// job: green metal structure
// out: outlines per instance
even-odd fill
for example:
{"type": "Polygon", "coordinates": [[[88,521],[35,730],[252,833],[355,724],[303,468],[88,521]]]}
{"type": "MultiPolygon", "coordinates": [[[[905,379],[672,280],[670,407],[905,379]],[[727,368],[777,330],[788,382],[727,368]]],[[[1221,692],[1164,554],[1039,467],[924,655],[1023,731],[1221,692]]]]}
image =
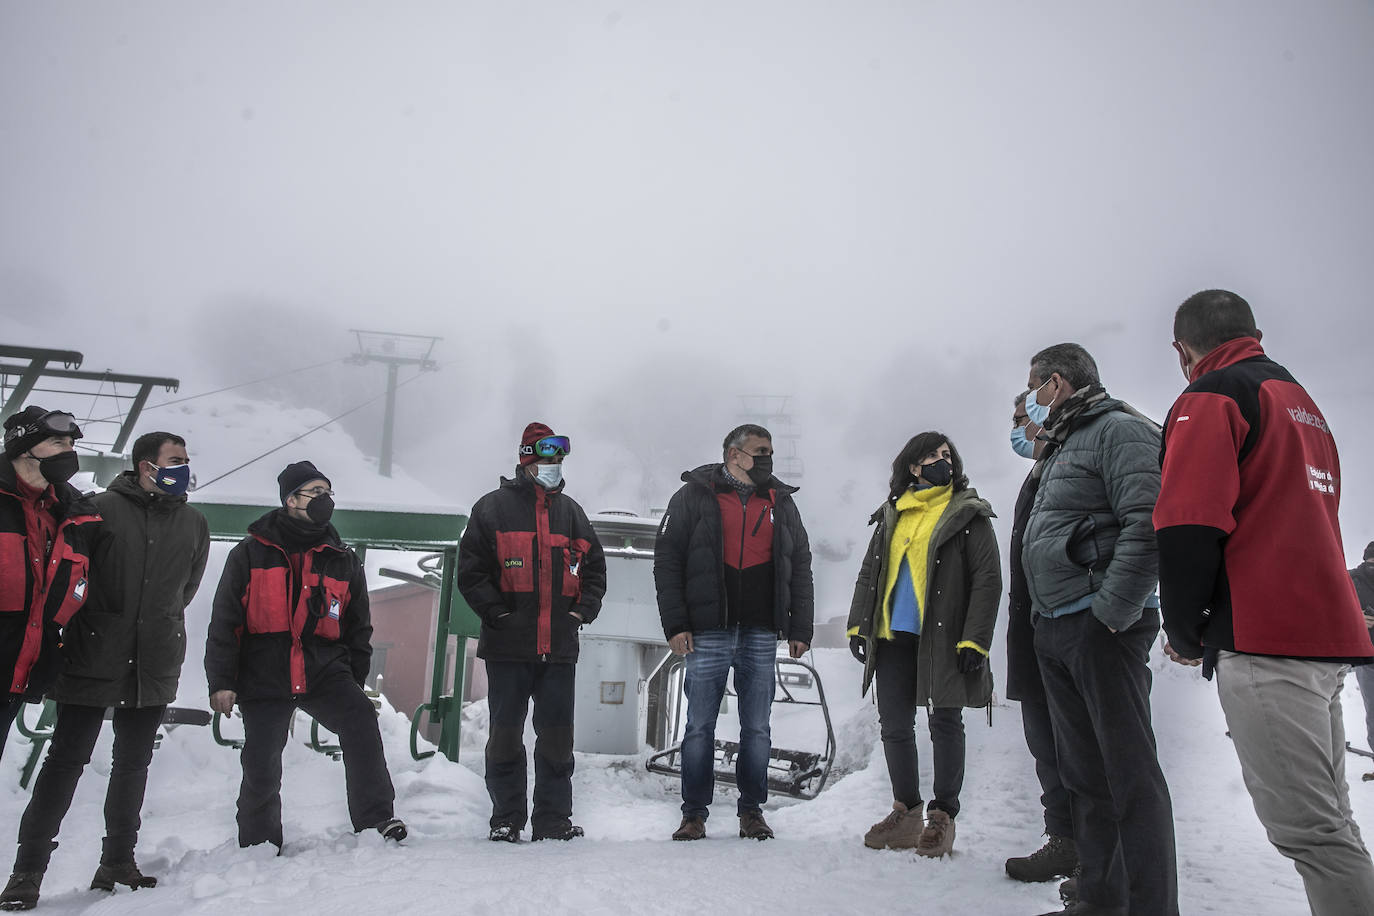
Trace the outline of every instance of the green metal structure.
{"type": "MultiPolygon", "coordinates": [[[[411,727],[411,752],[419,760],[435,753],[419,751],[418,732],[424,715],[440,728],[438,752],[456,763],[459,755],[466,640],[480,635],[480,620],[458,593],[455,584],[459,538],[468,521],[467,516],[456,513],[430,513],[341,508],[336,510],[331,520],[343,540],[362,555],[369,549],[427,552],[441,554],[439,600],[429,701],[415,710],[411,727]],[[456,639],[457,649],[452,672],[447,671],[447,651],[451,637],[456,639]]],[[[196,500],[195,505],[207,518],[212,539],[237,542],[245,536],[250,523],[279,506],[215,503],[196,500]]]]}

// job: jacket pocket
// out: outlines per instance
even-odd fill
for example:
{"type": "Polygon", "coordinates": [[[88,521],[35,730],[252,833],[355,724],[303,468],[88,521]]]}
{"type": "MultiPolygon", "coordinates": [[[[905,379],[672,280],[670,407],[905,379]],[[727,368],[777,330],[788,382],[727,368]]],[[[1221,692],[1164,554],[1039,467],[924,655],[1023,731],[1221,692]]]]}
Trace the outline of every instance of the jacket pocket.
{"type": "Polygon", "coordinates": [[[497,531],[496,536],[497,561],[500,565],[500,589],[504,592],[534,592],[534,567],[533,546],[535,533],[530,531],[497,531]]]}
{"type": "Polygon", "coordinates": [[[339,640],[341,629],[341,618],[346,609],[346,593],[341,589],[328,585],[313,586],[307,605],[314,622],[313,632],[316,637],[332,640],[339,640]]]}
{"type": "Polygon", "coordinates": [[[1096,538],[1096,522],[1091,515],[1082,518],[1077,522],[1069,536],[1066,545],[1066,550],[1069,560],[1076,565],[1091,569],[1097,566],[1100,556],[1096,538]]]}
{"type": "Polygon", "coordinates": [[[580,598],[581,586],[580,572],[583,553],[572,548],[560,548],[563,555],[561,595],[575,599],[580,598]]]}

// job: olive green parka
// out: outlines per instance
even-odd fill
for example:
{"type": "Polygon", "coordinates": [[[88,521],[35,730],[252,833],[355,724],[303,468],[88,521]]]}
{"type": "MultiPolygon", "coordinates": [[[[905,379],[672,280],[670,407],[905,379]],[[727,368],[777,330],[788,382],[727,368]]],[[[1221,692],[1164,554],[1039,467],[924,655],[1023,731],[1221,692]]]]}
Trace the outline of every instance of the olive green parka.
{"type": "MultiPolygon", "coordinates": [[[[991,505],[970,488],[953,494],[930,539],[927,560],[927,585],[918,651],[916,700],[921,706],[984,708],[991,700],[993,684],[989,663],[969,674],[958,672],[957,647],[963,641],[989,651],[1001,600],[1002,584],[1000,557],[991,519],[995,517],[991,505]]],[[[861,691],[866,694],[873,679],[877,655],[871,643],[877,617],[881,613],[891,537],[899,514],[889,499],[869,519],[875,527],[856,582],[847,628],[869,643],[861,691]]]]}

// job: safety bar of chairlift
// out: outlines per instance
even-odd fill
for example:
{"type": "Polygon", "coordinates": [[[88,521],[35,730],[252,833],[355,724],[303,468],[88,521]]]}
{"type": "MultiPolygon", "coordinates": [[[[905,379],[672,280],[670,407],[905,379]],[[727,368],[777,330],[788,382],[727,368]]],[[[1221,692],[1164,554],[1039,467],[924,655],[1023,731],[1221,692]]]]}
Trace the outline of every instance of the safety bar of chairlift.
{"type": "MultiPolygon", "coordinates": [[[[770,783],[777,791],[807,800],[814,799],[823,789],[835,757],[836,748],[833,726],[825,698],[823,683],[814,667],[798,659],[776,657],[774,678],[787,698],[781,702],[790,704],[820,706],[826,727],[826,750],[817,758],[825,763],[818,772],[813,770],[794,781],[792,791],[783,783],[770,783]],[[816,701],[798,700],[783,682],[780,668],[787,665],[794,665],[805,669],[812,677],[818,696],[816,701]],[[817,779],[814,788],[803,791],[799,783],[817,779]]],[[[678,703],[674,713],[673,726],[673,740],[667,748],[650,756],[646,762],[646,769],[666,775],[680,774],[680,768],[656,762],[680,753],[682,744],[677,739],[681,727],[682,703],[678,703]]],[[[717,772],[716,779],[733,785],[733,774],[717,772]]],[[[674,668],[683,666],[684,660],[679,658],[670,668],[670,678],[674,668]]],[[[777,749],[773,749],[769,759],[788,759],[776,755],[777,749]]],[[[653,670],[655,675],[663,665],[666,659],[653,670]]],[[[727,685],[726,696],[734,695],[727,685]]]]}
{"type": "Polygon", "coordinates": [[[52,737],[57,716],[56,703],[51,700],[47,700],[42,703],[39,718],[34,728],[30,729],[24,721],[24,708],[28,703],[21,704],[15,719],[19,732],[33,743],[32,751],[21,773],[20,784],[21,788],[27,788],[38,766],[43,747],[52,737]]]}
{"type": "Polygon", "coordinates": [[[417,707],[414,714],[411,718],[410,739],[410,752],[413,759],[417,761],[424,760],[435,755],[435,750],[421,752],[418,747],[418,742],[421,714],[427,712],[432,713],[435,709],[435,704],[425,703],[417,707]]]}

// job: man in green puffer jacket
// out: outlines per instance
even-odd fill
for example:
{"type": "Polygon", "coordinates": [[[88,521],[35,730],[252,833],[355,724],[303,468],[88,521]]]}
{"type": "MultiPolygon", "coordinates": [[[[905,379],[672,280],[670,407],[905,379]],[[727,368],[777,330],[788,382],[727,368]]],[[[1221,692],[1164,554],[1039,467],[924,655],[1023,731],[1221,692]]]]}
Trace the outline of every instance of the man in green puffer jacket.
{"type": "Polygon", "coordinates": [[[1027,524],[1022,557],[1031,597],[1036,649],[1055,735],[1061,780],[1070,793],[1081,868],[1077,898],[1069,913],[1177,915],[1176,849],[1170,795],[1157,759],[1151,718],[1149,653],[1161,626],[1156,588],[1158,560],[1151,515],[1159,492],[1160,428],[1121,401],[1108,397],[1091,356],[1078,344],[1066,343],[1044,349],[1031,360],[1026,408],[1030,420],[1042,426],[1045,449],[1032,472],[1040,482],[1027,524]]]}

